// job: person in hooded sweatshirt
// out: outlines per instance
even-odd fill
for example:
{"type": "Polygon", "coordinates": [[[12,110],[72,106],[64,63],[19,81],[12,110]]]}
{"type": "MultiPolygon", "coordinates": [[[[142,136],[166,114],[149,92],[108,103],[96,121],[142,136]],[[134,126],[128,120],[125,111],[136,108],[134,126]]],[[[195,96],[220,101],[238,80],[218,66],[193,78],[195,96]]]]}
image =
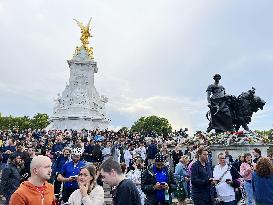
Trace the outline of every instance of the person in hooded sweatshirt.
{"type": "Polygon", "coordinates": [[[30,165],[30,169],[31,175],[28,181],[23,182],[16,191],[12,194],[9,205],[38,205],[36,204],[45,205],[50,205],[55,204],[54,200],[54,189],[53,185],[47,182],[50,178],[52,170],[51,167],[52,164],[50,158],[40,155],[33,158],[30,165]]]}

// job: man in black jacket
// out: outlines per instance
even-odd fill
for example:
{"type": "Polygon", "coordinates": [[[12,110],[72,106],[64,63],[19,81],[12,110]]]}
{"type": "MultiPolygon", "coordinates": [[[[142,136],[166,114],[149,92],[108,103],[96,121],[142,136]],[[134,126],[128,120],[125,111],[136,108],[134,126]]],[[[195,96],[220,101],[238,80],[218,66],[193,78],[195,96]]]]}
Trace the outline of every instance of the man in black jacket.
{"type": "Polygon", "coordinates": [[[141,188],[144,193],[145,193],[146,197],[145,204],[148,205],[163,205],[172,204],[171,193],[175,191],[176,189],[176,185],[174,179],[173,173],[164,165],[164,156],[158,153],[155,157],[155,163],[151,165],[148,169],[143,172],[141,179],[141,188]]]}
{"type": "Polygon", "coordinates": [[[20,184],[21,176],[18,169],[18,166],[21,165],[21,156],[17,154],[14,153],[9,156],[9,162],[8,166],[3,169],[1,178],[0,189],[0,194],[3,194],[6,199],[6,204],[9,204],[9,201],[11,196],[16,190],[19,186],[20,184]]]}
{"type": "Polygon", "coordinates": [[[194,162],[191,168],[191,173],[192,193],[192,197],[194,204],[195,205],[213,205],[213,201],[215,196],[215,192],[213,188],[213,184],[214,182],[212,176],[212,168],[207,164],[208,156],[208,151],[205,147],[200,147],[197,151],[198,157],[198,161],[194,162]]]}
{"type": "Polygon", "coordinates": [[[114,189],[113,204],[116,205],[141,205],[141,202],[139,193],[135,184],[130,180],[125,178],[124,174],[123,174],[121,169],[120,164],[111,157],[102,163],[101,168],[101,174],[103,181],[111,187],[117,186],[116,187],[115,191],[114,189]]]}
{"type": "Polygon", "coordinates": [[[256,164],[261,157],[261,150],[257,148],[254,148],[252,153],[254,157],[253,163],[255,163],[256,164]]]}
{"type": "Polygon", "coordinates": [[[154,160],[157,153],[158,152],[157,147],[157,146],[154,142],[154,140],[151,140],[151,144],[148,145],[147,152],[147,157],[148,161],[147,163],[149,167],[152,163],[154,163],[154,160]]]}

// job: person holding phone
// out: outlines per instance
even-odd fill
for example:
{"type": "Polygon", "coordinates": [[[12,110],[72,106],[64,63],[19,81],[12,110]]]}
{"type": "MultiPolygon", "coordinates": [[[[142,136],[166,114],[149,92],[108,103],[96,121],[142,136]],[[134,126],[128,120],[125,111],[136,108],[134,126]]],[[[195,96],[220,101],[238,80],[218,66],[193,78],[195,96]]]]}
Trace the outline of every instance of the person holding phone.
{"type": "Polygon", "coordinates": [[[217,194],[217,200],[222,202],[221,203],[221,204],[226,205],[235,205],[237,204],[235,200],[235,194],[234,187],[236,182],[234,181],[231,173],[231,169],[232,169],[226,162],[225,154],[221,151],[218,155],[218,165],[216,165],[213,171],[214,182],[217,194]]]}
{"type": "Polygon", "coordinates": [[[72,151],[71,155],[72,161],[66,162],[63,166],[60,172],[59,174],[58,172],[57,180],[61,182],[64,182],[62,194],[62,198],[63,202],[67,202],[70,196],[73,192],[79,188],[77,181],[77,177],[80,172],[80,170],[84,165],[85,167],[85,162],[84,162],[80,160],[82,152],[82,149],[80,148],[74,148],[72,151]]]}
{"type": "Polygon", "coordinates": [[[212,177],[212,169],[207,162],[208,162],[208,150],[204,147],[199,147],[198,151],[197,149],[198,160],[192,164],[191,169],[191,173],[192,193],[192,199],[194,203],[194,205],[213,205],[214,195],[213,186],[216,182],[212,177]]]}
{"type": "Polygon", "coordinates": [[[172,204],[172,200],[171,195],[176,189],[176,182],[175,184],[173,173],[170,171],[168,169],[164,164],[165,158],[162,154],[157,154],[155,158],[155,163],[153,164],[144,171],[141,178],[141,187],[142,191],[146,194],[145,204],[148,205],[163,205],[172,204]]]}

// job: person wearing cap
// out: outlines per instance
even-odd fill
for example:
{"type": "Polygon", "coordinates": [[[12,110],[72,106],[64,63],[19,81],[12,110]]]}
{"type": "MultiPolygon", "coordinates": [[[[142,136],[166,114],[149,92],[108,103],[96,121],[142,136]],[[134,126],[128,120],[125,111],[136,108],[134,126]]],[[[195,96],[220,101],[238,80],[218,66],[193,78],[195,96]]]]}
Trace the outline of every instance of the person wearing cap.
{"type": "Polygon", "coordinates": [[[63,202],[67,202],[70,196],[73,192],[79,188],[78,185],[77,180],[79,172],[80,174],[80,169],[85,166],[85,163],[84,162],[80,160],[82,153],[82,149],[80,148],[74,148],[72,151],[71,155],[72,161],[66,162],[63,166],[60,172],[57,177],[57,180],[61,182],[64,182],[62,194],[62,198],[63,202]]]}
{"type": "Polygon", "coordinates": [[[164,164],[165,158],[163,155],[158,153],[155,157],[155,163],[150,166],[149,168],[142,173],[141,182],[141,187],[142,191],[146,194],[145,204],[150,205],[159,205],[172,204],[171,193],[175,191],[176,189],[176,185],[173,174],[164,164]]]}
{"type": "Polygon", "coordinates": [[[21,176],[19,172],[18,166],[22,165],[21,164],[21,156],[13,153],[9,157],[9,162],[7,166],[3,169],[1,178],[0,187],[0,192],[1,196],[3,194],[6,199],[6,204],[9,204],[9,201],[11,196],[16,190],[19,186],[20,184],[21,176]]]}

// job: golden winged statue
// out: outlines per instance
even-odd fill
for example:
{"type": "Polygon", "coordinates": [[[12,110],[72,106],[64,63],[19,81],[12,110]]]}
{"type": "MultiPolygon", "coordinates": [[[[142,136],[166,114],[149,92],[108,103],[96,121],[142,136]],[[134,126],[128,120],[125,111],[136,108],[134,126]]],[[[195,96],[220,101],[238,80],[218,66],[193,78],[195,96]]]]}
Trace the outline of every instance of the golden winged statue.
{"type": "Polygon", "coordinates": [[[79,48],[77,45],[75,52],[74,56],[75,55],[77,55],[81,49],[82,48],[84,48],[87,52],[89,57],[92,59],[94,58],[93,55],[93,48],[91,47],[89,47],[89,38],[93,36],[90,33],[90,27],[91,19],[92,19],[91,17],[87,25],[85,26],[84,27],[83,23],[75,19],[72,20],[75,20],[78,26],[80,27],[81,31],[81,35],[80,39],[82,44],[79,48]]]}

